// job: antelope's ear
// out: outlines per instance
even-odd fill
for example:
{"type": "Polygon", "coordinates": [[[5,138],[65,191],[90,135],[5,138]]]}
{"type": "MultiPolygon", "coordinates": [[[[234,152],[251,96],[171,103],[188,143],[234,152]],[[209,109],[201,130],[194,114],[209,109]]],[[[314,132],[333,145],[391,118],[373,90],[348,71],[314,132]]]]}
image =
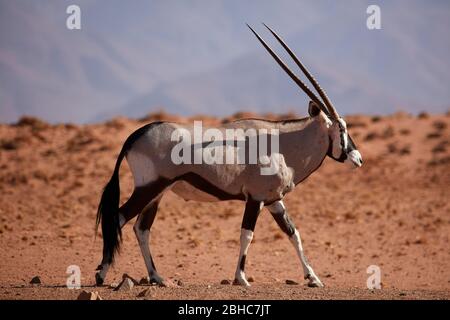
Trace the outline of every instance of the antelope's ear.
{"type": "Polygon", "coordinates": [[[313,117],[314,117],[320,114],[320,110],[321,111],[317,104],[314,101],[310,101],[309,104],[308,111],[310,116],[313,117]]]}

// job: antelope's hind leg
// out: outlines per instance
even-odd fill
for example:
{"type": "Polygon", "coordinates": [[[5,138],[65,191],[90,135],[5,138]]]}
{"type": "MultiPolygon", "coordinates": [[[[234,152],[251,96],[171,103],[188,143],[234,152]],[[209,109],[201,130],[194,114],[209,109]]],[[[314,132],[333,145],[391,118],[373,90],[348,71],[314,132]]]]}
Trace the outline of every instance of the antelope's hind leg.
{"type": "Polygon", "coordinates": [[[313,287],[323,287],[323,284],[313,270],[304,254],[301,240],[299,232],[290,218],[282,201],[278,201],[268,206],[267,206],[273,217],[283,232],[287,235],[294,246],[300,259],[303,268],[304,274],[304,278],[309,280],[308,286],[313,287]]]}
{"type": "Polygon", "coordinates": [[[138,218],[133,228],[137,238],[146,266],[150,280],[150,284],[157,284],[161,286],[166,286],[164,279],[157,273],[156,269],[151,253],[149,245],[150,229],[154,221],[158,208],[159,203],[161,198],[159,197],[151,202],[141,213],[138,218]]]}
{"type": "MultiPolygon", "coordinates": [[[[139,189],[135,189],[130,197],[127,202],[120,207],[119,212],[119,223],[121,228],[130,220],[139,214],[145,207],[149,202],[151,198],[139,189]]],[[[101,264],[97,268],[97,272],[95,276],[96,281],[96,285],[102,285],[109,269],[111,264],[111,258],[104,253],[103,258],[101,264]]]]}

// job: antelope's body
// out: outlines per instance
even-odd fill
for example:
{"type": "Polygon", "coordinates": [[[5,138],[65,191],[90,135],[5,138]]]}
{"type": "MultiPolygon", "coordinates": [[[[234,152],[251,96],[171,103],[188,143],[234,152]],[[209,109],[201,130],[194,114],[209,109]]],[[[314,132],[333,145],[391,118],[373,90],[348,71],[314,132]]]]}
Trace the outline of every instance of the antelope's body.
{"type": "MultiPolygon", "coordinates": [[[[223,132],[228,129],[252,130],[257,133],[261,131],[278,132],[277,138],[279,143],[280,169],[278,174],[266,176],[264,185],[254,177],[260,175],[260,164],[239,164],[235,163],[215,165],[189,163],[173,164],[172,151],[178,142],[171,140],[173,132],[182,128],[194,136],[194,127],[169,122],[150,124],[146,129],[136,140],[128,151],[126,157],[132,171],[136,187],[145,187],[161,178],[171,182],[171,190],[186,200],[209,201],[232,200],[244,200],[249,197],[267,203],[279,200],[298,183],[311,174],[321,163],[325,157],[328,150],[329,144],[325,119],[319,117],[281,122],[277,122],[254,119],[235,121],[217,129],[223,132]],[[293,141],[297,141],[297,149],[290,148],[293,141]]],[[[194,147],[193,153],[202,152],[210,147],[211,141],[202,141],[202,146],[194,147]]],[[[238,151],[227,151],[236,154],[238,151]]],[[[228,148],[236,149],[236,145],[228,148]]]]}
{"type": "MultiPolygon", "coordinates": [[[[300,80],[293,78],[312,99],[309,108],[310,117],[296,120],[280,121],[271,121],[255,119],[238,120],[214,129],[224,133],[231,128],[243,136],[234,136],[235,141],[215,141],[215,146],[230,151],[237,156],[239,145],[236,141],[249,138],[248,132],[256,132],[256,139],[270,139],[275,133],[279,148],[275,150],[268,150],[265,161],[259,161],[253,163],[234,161],[225,164],[209,163],[179,163],[173,160],[173,152],[179,142],[173,139],[174,133],[183,132],[194,137],[196,129],[192,126],[169,122],[155,122],[142,127],[129,136],[124,145],[117,160],[114,172],[103,193],[98,212],[97,225],[101,222],[104,242],[103,259],[96,275],[96,284],[102,284],[120,243],[121,229],[125,223],[137,216],[134,228],[146,265],[151,282],[163,285],[164,281],[157,272],[149,249],[149,233],[157,212],[159,202],[166,191],[171,190],[186,200],[207,201],[244,200],[245,206],[241,232],[241,247],[235,277],[236,283],[248,286],[244,271],[245,260],[259,213],[264,206],[268,208],[277,223],[293,243],[301,262],[305,276],[311,286],[322,286],[321,282],[307,261],[304,255],[299,232],[289,217],[283,202],[284,196],[313,172],[318,169],[327,155],[338,161],[347,161],[358,167],[362,164],[361,157],[349,135],[344,121],[328,103],[324,104],[308,90],[300,80]],[[120,191],[118,174],[121,162],[125,157],[133,174],[135,188],[129,200],[119,208],[120,191]],[[274,174],[262,175],[260,171],[266,167],[275,162],[277,170],[274,174]]],[[[189,150],[194,158],[196,153],[201,153],[211,147],[211,140],[202,140],[189,144],[189,150]]],[[[287,68],[257,34],[261,42],[283,68],[287,68]]],[[[247,157],[251,151],[247,144],[245,151],[247,157]]],[[[288,70],[288,74],[293,77],[292,71],[288,70]]],[[[284,47],[283,42],[274,34],[284,47]]]]}

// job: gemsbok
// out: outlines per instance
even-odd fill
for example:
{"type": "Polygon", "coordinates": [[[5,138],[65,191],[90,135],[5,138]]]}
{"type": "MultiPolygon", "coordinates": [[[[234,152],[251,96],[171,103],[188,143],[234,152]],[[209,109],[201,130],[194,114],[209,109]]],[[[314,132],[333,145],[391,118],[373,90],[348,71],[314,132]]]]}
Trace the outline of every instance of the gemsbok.
{"type": "Polygon", "coordinates": [[[156,270],[149,246],[150,229],[154,221],[161,198],[168,189],[187,200],[208,201],[241,200],[246,202],[241,229],[239,257],[235,274],[235,284],[249,286],[244,270],[247,254],[259,213],[263,207],[267,208],[278,225],[294,245],[309,286],[318,287],[324,286],[305,257],[299,232],[289,216],[283,202],[284,196],[319,168],[327,155],[338,162],[347,162],[353,167],[361,167],[362,158],[347,130],[346,122],[339,115],[323,89],[280,37],[271,29],[265,25],[302,71],[318,93],[321,99],[316,96],[303,81],[299,79],[253,29],[248,26],[264,47],[282,68],[309,97],[309,117],[294,120],[274,121],[255,119],[244,119],[226,123],[214,131],[228,138],[220,140],[202,137],[200,141],[185,139],[188,135],[194,136],[194,126],[169,122],[153,122],[138,129],[127,138],[118,156],[112,176],[104,189],[98,208],[96,227],[101,223],[103,238],[103,259],[96,271],[96,285],[102,285],[121,243],[121,229],[128,221],[137,216],[134,229],[145,263],[151,283],[163,286],[167,284],[156,270]],[[119,181],[119,168],[125,156],[134,178],[134,189],[128,201],[119,207],[120,190],[119,181]],[[271,149],[265,147],[266,155],[258,154],[256,161],[250,159],[255,145],[245,145],[249,140],[261,141],[276,138],[276,143],[271,149]],[[231,162],[188,161],[193,158],[201,160],[208,148],[213,148],[216,155],[222,148],[224,158],[230,154],[231,162]],[[261,174],[262,170],[273,163],[277,170],[272,174],[261,174]],[[227,134],[229,130],[235,133],[231,139],[227,134]],[[174,162],[174,154],[179,156],[174,162]]]}

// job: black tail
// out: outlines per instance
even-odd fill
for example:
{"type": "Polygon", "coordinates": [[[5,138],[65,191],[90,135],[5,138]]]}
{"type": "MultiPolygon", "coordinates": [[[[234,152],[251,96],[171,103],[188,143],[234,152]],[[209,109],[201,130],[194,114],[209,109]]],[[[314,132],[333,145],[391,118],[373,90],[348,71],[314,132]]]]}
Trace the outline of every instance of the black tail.
{"type": "Polygon", "coordinates": [[[103,259],[102,263],[113,263],[115,253],[119,251],[122,235],[119,220],[119,208],[120,194],[119,173],[120,165],[125,155],[125,145],[118,156],[113,174],[110,180],[106,185],[103,191],[98,208],[96,222],[96,232],[101,221],[103,240],[103,259]]]}
{"type": "Polygon", "coordinates": [[[117,159],[113,174],[110,180],[105,186],[98,208],[96,222],[96,232],[101,221],[101,224],[104,244],[103,247],[103,259],[102,263],[113,263],[115,253],[119,251],[122,236],[119,218],[120,184],[119,186],[119,171],[121,163],[126,154],[136,140],[149,130],[152,126],[161,124],[161,121],[156,121],[139,128],[128,137],[123,146],[117,159]]]}

